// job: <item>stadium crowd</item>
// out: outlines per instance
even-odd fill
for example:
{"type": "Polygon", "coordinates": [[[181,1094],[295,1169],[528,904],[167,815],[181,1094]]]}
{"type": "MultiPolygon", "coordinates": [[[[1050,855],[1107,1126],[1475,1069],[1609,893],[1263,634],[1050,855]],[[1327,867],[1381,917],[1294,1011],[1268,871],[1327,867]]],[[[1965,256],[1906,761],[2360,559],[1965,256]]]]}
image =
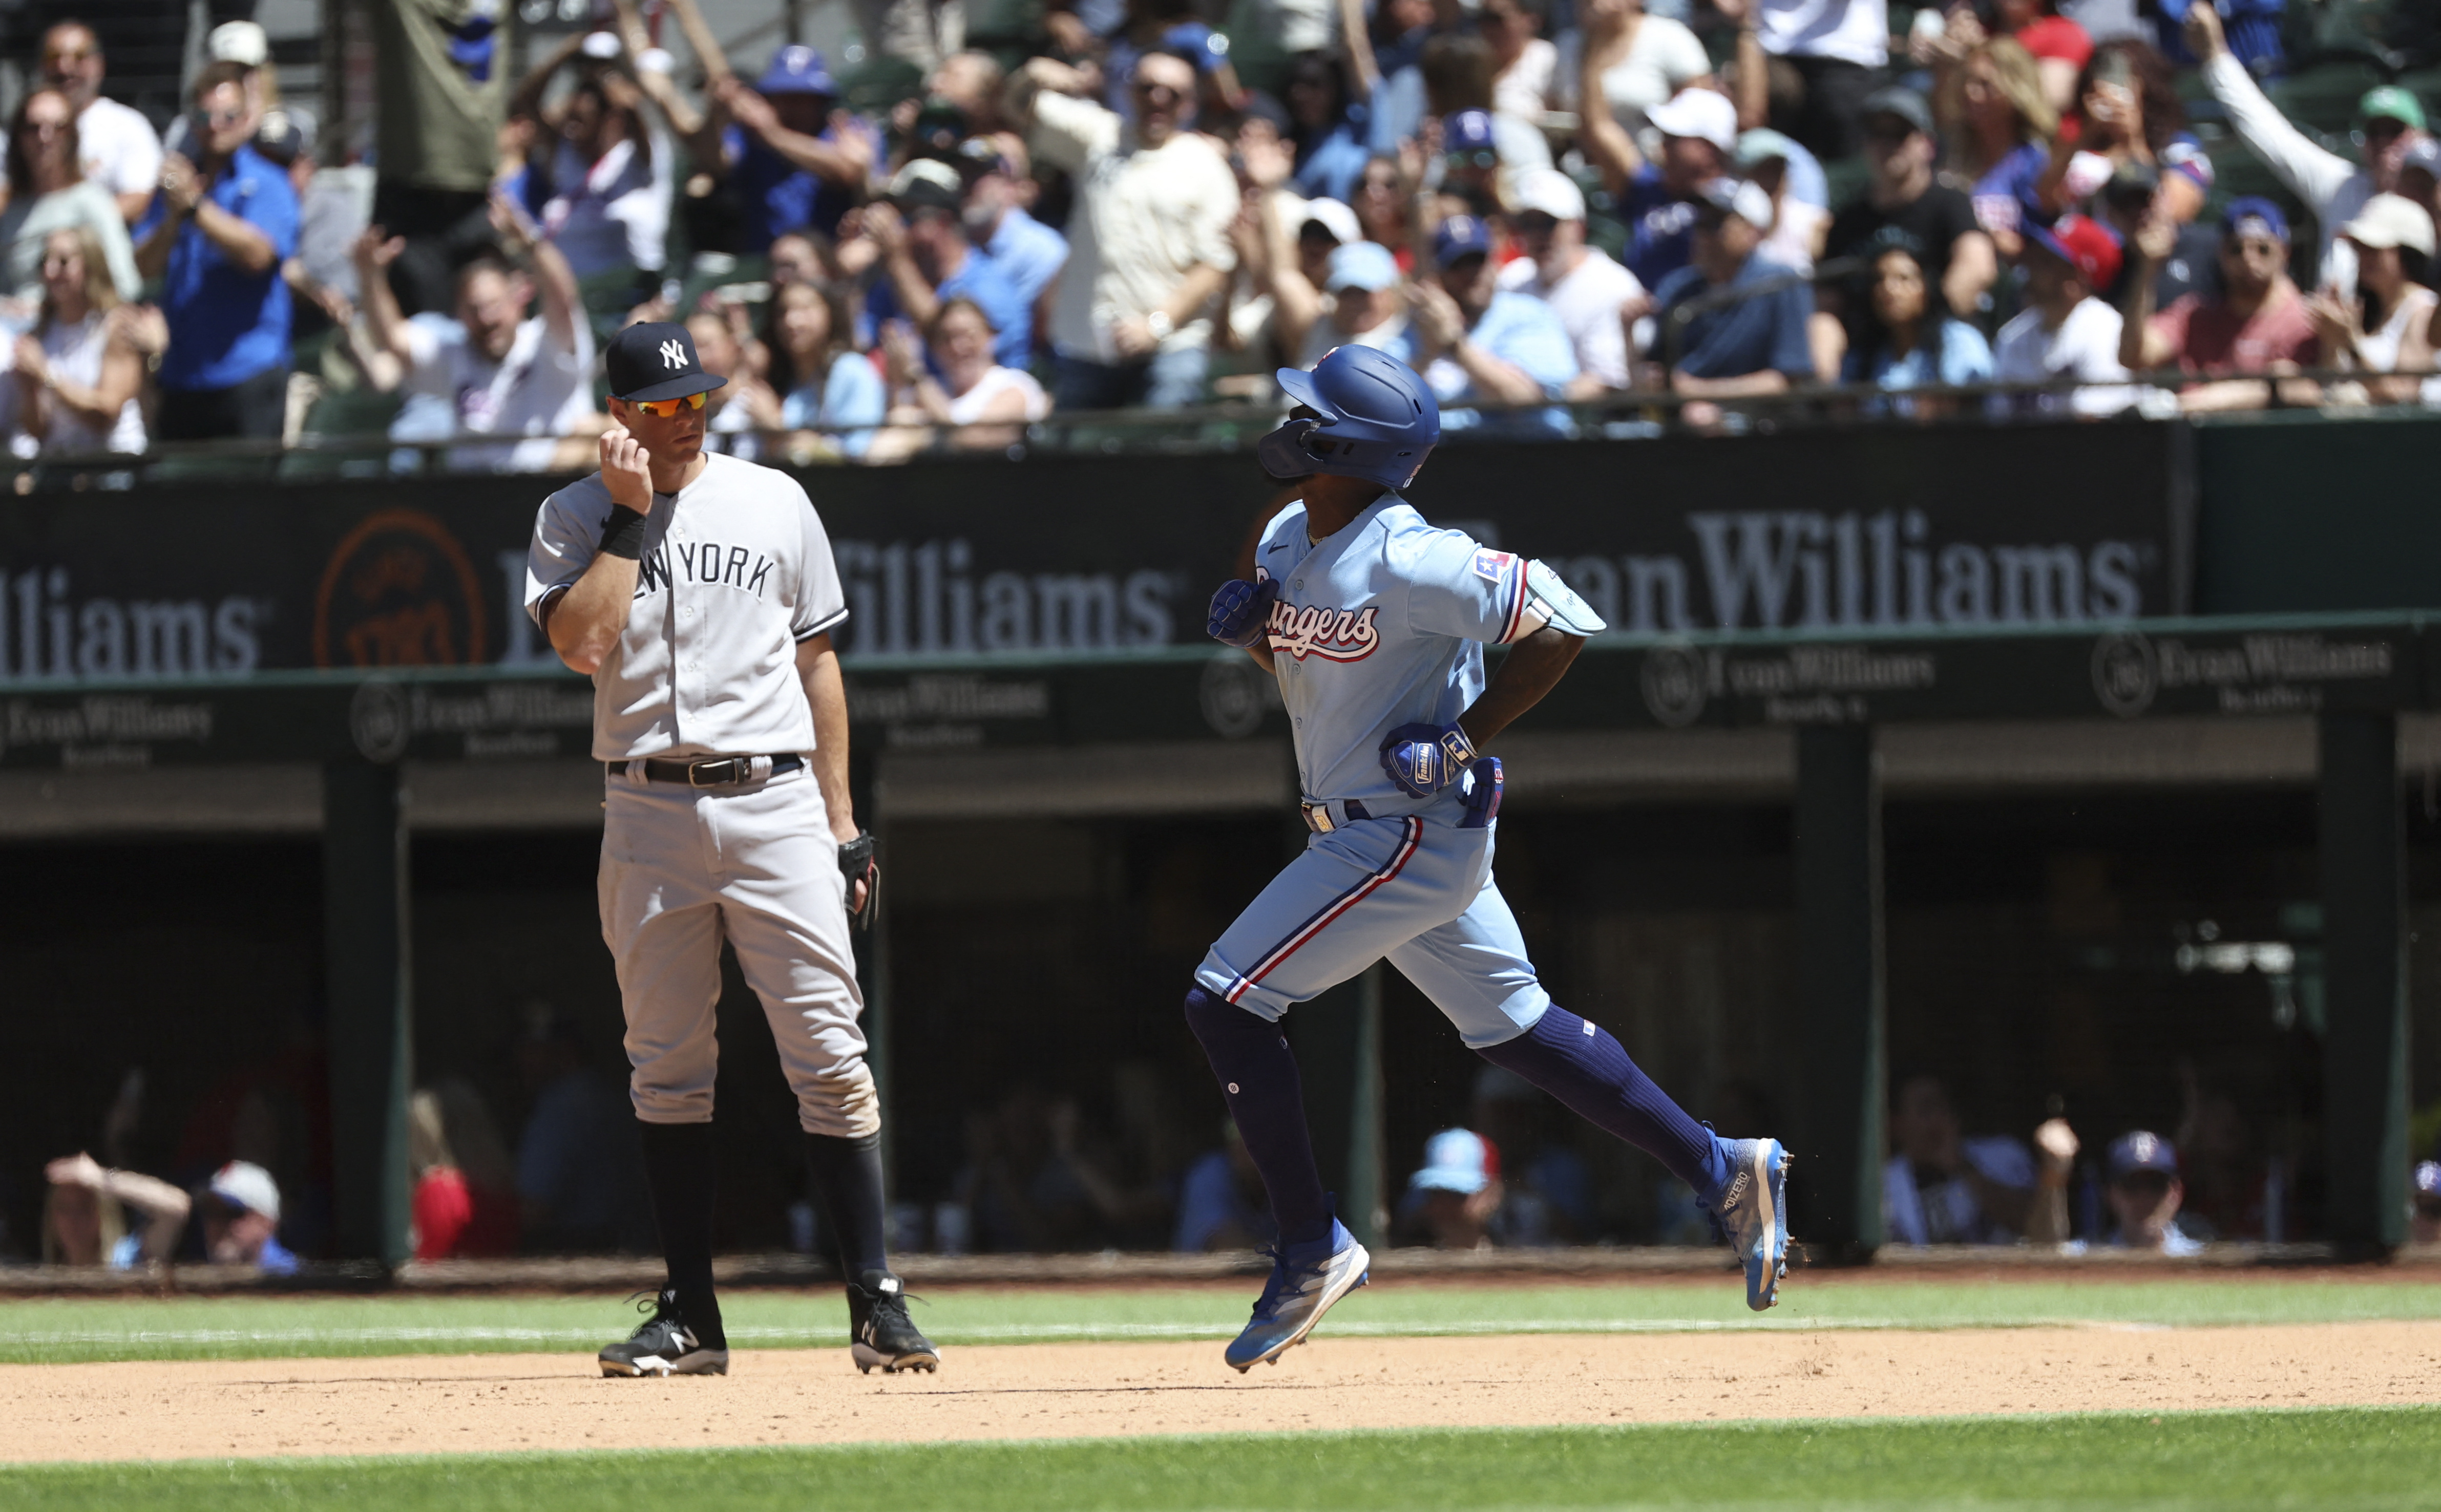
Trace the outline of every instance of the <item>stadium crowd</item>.
{"type": "MultiPolygon", "coordinates": [[[[2211,1242],[2282,1243],[2313,1237],[2319,1192],[2313,1162],[2280,1154],[2259,1097],[2179,1061],[2170,1134],[2132,1126],[2089,1149],[2066,1118],[2049,1117],[2023,1138],[1989,1131],[1991,1118],[1959,1110],[1946,1082],[1929,1073],[1901,1075],[1890,1104],[1881,1195],[1889,1245],[2030,1245],[2071,1254],[2110,1248],[2192,1255],[2211,1242]]],[[[1094,1098],[1022,1081],[965,1111],[963,1151],[945,1182],[914,1182],[891,1213],[895,1249],[948,1253],[1248,1251],[1275,1239],[1259,1177],[1234,1127],[1199,1128],[1166,1073],[1147,1061],[1117,1061],[1094,1098]]],[[[328,1252],[334,1202],[322,1045],[308,1030],[277,1060],[235,1069],[189,1107],[171,1106],[134,1070],[102,1118],[93,1148],[48,1161],[38,1251],[18,1253],[0,1224],[0,1260],[129,1269],[207,1261],[286,1273],[328,1252]]],[[[653,1231],[623,1081],[548,1004],[533,1003],[492,1070],[443,1075],[412,1093],[407,1121],[413,1253],[426,1260],[649,1251],[653,1231]]],[[[1479,1068],[1458,1123],[1390,1154],[1389,1243],[1458,1250],[1619,1243],[1704,1246],[1712,1238],[1708,1217],[1682,1182],[1624,1179],[1614,1154],[1549,1098],[1504,1069],[1479,1068]]],[[[822,1248],[801,1177],[777,1156],[761,1181],[750,1177],[738,1232],[807,1252],[822,1248]]],[[[2441,1240],[2441,1102],[2415,1113],[2410,1197],[2415,1243],[2441,1240]]],[[[1716,1088],[1706,1107],[1722,1128],[1766,1126],[1776,1111],[1760,1089],[1734,1081],[1716,1088]]]]}
{"type": "Polygon", "coordinates": [[[740,73],[689,0],[614,0],[521,77],[483,8],[386,0],[377,146],[318,142],[313,113],[282,100],[261,26],[221,25],[169,131],[110,97],[99,38],[79,21],[52,26],[9,125],[3,419],[20,458],[234,437],[274,441],[381,428],[469,469],[579,467],[601,426],[597,350],[632,319],[684,319],[727,386],[712,397],[714,445],[772,459],[896,459],[932,446],[1004,448],[1050,412],[1282,403],[1269,371],[1349,341],[1388,349],[1428,375],[1451,427],[1565,434],[1570,402],[1668,389],[1699,425],[1757,396],[1844,384],[1850,414],[1921,418],[1962,403],[1921,388],[2048,384],[1980,401],[2001,410],[2094,415],[2289,405],[2438,402],[2433,259],[2441,151],[2414,91],[2389,83],[2361,94],[2348,154],[2286,117],[2264,91],[2288,65],[2281,0],[2141,9],[2127,0],[1956,0],[1906,12],[1882,0],[1052,0],[1035,31],[963,51],[943,28],[885,27],[872,52],[912,81],[895,92],[842,80],[817,50],[790,45],[740,73]],[[2215,156],[2251,155],[2283,194],[2219,194],[2215,156]]]}

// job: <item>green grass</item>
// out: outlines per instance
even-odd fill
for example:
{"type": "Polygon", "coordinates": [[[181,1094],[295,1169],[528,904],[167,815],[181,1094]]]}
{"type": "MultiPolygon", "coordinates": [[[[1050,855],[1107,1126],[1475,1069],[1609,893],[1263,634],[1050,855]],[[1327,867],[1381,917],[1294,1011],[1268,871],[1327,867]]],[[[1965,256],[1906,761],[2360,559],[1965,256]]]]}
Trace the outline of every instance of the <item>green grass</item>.
{"type": "Polygon", "coordinates": [[[2441,1507],[2441,1409],[2420,1408],[1524,1430],[1479,1430],[772,1449],[73,1466],[0,1471],[0,1504],[66,1512],[122,1512],[130,1506],[347,1507],[353,1512],[582,1512],[626,1504],[719,1507],[724,1512],[836,1507],[962,1508],[1293,1509],[1599,1507],[1911,1508],[2441,1507]]]}
{"type": "MultiPolygon", "coordinates": [[[[1781,1306],[1767,1315],[1749,1314],[1733,1273],[1707,1285],[1625,1281],[1601,1287],[1383,1281],[1351,1297],[1326,1325],[1334,1336],[2031,1325],[2059,1323],[2178,1326],[2441,1319],[2441,1288],[2416,1279],[2350,1281],[2251,1275],[2091,1280],[1851,1280],[1800,1273],[1783,1287],[1781,1306]]],[[[391,1296],[34,1299],[0,1303],[0,1362],[367,1356],[449,1353],[588,1352],[633,1322],[613,1296],[391,1296]]],[[[1066,1290],[943,1287],[916,1315],[943,1345],[1105,1340],[1220,1339],[1235,1334],[1257,1287],[1066,1290]]],[[[843,1342],[843,1309],[832,1295],[740,1289],[724,1300],[730,1337],[740,1348],[823,1346],[843,1342]]]]}

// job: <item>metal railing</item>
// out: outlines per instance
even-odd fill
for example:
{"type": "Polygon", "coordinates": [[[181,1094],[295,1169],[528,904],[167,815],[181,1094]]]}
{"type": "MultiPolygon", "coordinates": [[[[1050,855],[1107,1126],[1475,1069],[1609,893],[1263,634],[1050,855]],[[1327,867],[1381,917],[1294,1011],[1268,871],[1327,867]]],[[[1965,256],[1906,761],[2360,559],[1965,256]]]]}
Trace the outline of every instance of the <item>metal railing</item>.
{"type": "MultiPolygon", "coordinates": [[[[1446,413],[1441,443],[1647,440],[1674,435],[1735,436],[1837,426],[1905,429],[2168,418],[2179,414],[2179,393],[2207,384],[2253,383],[2265,387],[2264,410],[2302,411],[2337,419],[2434,413],[2418,396],[2384,404],[2370,387],[2387,378],[2420,379],[2423,374],[2378,374],[2348,369],[2308,369],[2287,374],[2220,378],[2150,372],[2097,384],[2069,380],[1887,388],[1870,385],[1799,386],[1776,394],[1701,400],[1664,389],[1623,389],[1579,401],[1473,406],[1446,413]],[[2127,402],[2106,416],[2077,417],[2067,402],[2083,389],[2125,394],[2127,402]],[[2293,403],[2303,383],[2320,387],[2317,403],[2293,403]]],[[[1027,424],[883,426],[750,434],[755,459],[776,466],[887,465],[920,459],[1021,460],[1034,456],[1222,455],[1248,452],[1286,413],[1283,400],[1174,409],[1059,412],[1027,424]],[[849,454],[866,441],[884,458],[869,461],[849,454]]],[[[512,472],[481,459],[537,438],[469,433],[443,439],[395,441],[383,434],[304,434],[292,444],[264,439],[154,443],[141,454],[104,452],[45,454],[9,461],[7,488],[19,495],[63,490],[107,492],[206,481],[355,479],[512,472]]],[[[724,435],[724,449],[733,449],[741,436],[724,435]]]]}

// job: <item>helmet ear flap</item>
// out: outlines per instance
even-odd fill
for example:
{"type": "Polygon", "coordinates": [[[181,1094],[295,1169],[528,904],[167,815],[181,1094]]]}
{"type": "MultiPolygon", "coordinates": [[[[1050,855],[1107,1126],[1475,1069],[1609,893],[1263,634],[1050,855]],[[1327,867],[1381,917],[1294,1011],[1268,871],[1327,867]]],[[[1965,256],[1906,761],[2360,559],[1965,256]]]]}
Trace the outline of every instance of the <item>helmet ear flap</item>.
{"type": "Polygon", "coordinates": [[[1270,477],[1283,482],[1312,476],[1319,468],[1320,459],[1329,453],[1328,440],[1317,441],[1318,422],[1310,418],[1292,419],[1259,440],[1257,453],[1258,462],[1270,477]]]}

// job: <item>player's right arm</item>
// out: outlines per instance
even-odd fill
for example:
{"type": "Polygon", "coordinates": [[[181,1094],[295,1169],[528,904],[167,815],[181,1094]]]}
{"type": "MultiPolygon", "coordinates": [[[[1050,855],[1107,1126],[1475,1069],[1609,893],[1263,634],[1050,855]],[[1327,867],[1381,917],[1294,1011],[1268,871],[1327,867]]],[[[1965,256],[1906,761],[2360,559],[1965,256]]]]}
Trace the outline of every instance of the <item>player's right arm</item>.
{"type": "Polygon", "coordinates": [[[623,426],[614,425],[600,437],[601,476],[614,506],[603,548],[568,591],[549,603],[544,626],[552,648],[572,670],[589,676],[600,668],[626,627],[640,571],[642,517],[650,512],[652,497],[648,452],[623,426]]]}

